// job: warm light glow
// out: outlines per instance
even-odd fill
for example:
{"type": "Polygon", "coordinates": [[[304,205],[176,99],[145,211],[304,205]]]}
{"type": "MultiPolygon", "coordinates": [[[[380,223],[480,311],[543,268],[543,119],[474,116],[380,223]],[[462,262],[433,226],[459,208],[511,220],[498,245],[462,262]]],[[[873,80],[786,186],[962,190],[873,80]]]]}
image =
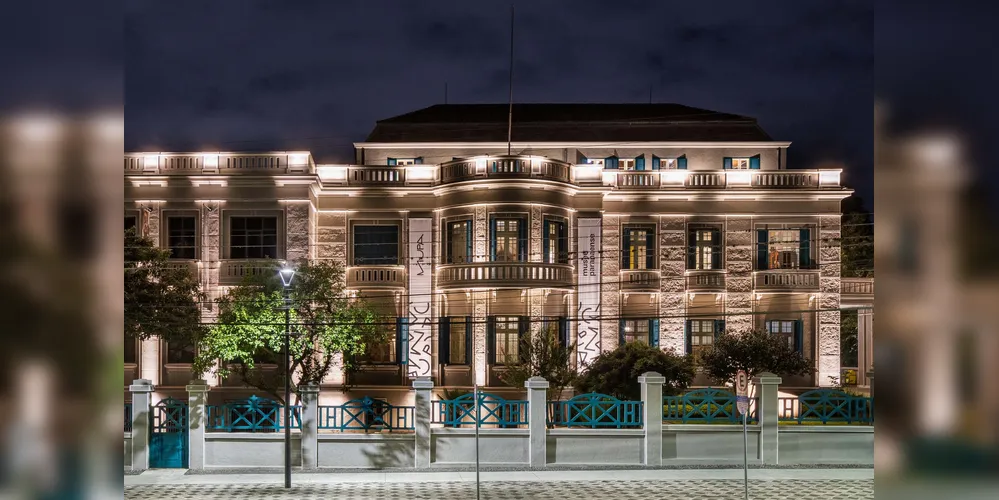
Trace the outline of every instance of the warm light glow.
{"type": "Polygon", "coordinates": [[[479,158],[475,160],[476,174],[482,174],[485,172],[486,166],[486,159],[484,158],[479,158]]]}
{"type": "Polygon", "coordinates": [[[308,165],[309,161],[309,154],[290,154],[288,158],[289,158],[289,166],[301,166],[308,165]]]}
{"type": "Polygon", "coordinates": [[[132,187],[167,187],[168,181],[164,179],[136,179],[131,181],[132,187]]]}
{"type": "Polygon", "coordinates": [[[214,154],[205,153],[203,156],[203,169],[217,169],[219,165],[219,154],[214,154]]]}
{"type": "Polygon", "coordinates": [[[148,154],[144,156],[144,168],[149,169],[154,169],[158,168],[159,162],[159,155],[153,154],[148,154]]]}
{"type": "Polygon", "coordinates": [[[412,181],[433,181],[435,176],[436,167],[432,165],[411,165],[406,166],[407,176],[407,180],[412,181]]]}
{"type": "Polygon", "coordinates": [[[33,115],[20,118],[16,124],[16,130],[20,139],[27,142],[36,143],[48,143],[57,139],[61,135],[63,124],[61,120],[53,116],[42,114],[40,115],[33,115]]]}
{"type": "Polygon", "coordinates": [[[578,164],[573,166],[573,176],[576,181],[596,181],[601,179],[602,167],[598,165],[584,164],[578,164]]]}
{"type": "Polygon", "coordinates": [[[819,176],[820,186],[838,186],[840,183],[840,179],[841,171],[837,170],[823,170],[825,171],[820,171],[819,176]]]}
{"type": "Polygon", "coordinates": [[[616,179],[617,173],[612,170],[603,170],[602,173],[602,181],[604,185],[614,185],[616,179]]]}
{"type": "Polygon", "coordinates": [[[732,186],[749,186],[752,182],[752,172],[748,171],[726,171],[727,181],[727,185],[732,186]]]}
{"type": "Polygon", "coordinates": [[[323,165],[315,167],[320,180],[330,182],[328,181],[347,181],[347,174],[348,170],[346,166],[323,165]]]}
{"type": "Polygon", "coordinates": [[[666,185],[682,185],[685,183],[687,176],[687,170],[660,170],[661,184],[666,185]]]}
{"type": "Polygon", "coordinates": [[[223,187],[227,186],[227,181],[224,179],[217,179],[191,179],[191,184],[196,187],[209,186],[218,186],[223,187]]]}

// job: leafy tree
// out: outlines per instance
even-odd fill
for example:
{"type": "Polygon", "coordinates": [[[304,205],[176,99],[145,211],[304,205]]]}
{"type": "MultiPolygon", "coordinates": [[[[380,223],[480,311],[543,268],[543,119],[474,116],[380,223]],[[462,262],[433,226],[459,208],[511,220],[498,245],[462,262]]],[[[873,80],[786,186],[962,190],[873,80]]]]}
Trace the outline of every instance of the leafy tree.
{"type": "Polygon", "coordinates": [[[843,216],[841,233],[842,277],[874,277],[874,217],[864,206],[864,202],[860,197],[853,195],[842,201],[843,216]]]}
{"type": "Polygon", "coordinates": [[[858,311],[855,309],[841,311],[841,366],[850,367],[858,366],[858,311]]]}
{"type": "Polygon", "coordinates": [[[674,395],[682,393],[690,384],[695,374],[695,367],[692,357],[688,355],[678,355],[670,351],[665,351],[641,342],[628,342],[611,351],[605,352],[594,359],[585,373],[576,380],[575,385],[578,392],[585,393],[593,392],[605,394],[623,400],[639,400],[642,396],[637,378],[647,372],[657,372],[665,377],[663,395],[674,395]]]}
{"type": "Polygon", "coordinates": [[[764,372],[769,372],[780,375],[805,375],[811,371],[812,363],[787,344],[785,337],[772,334],[763,330],[754,330],[736,335],[725,331],[715,340],[712,348],[702,355],[700,362],[710,376],[721,383],[732,383],[738,370],[745,370],[750,378],[764,372]]]}
{"type": "Polygon", "coordinates": [[[142,340],[156,335],[172,344],[186,346],[195,345],[205,332],[201,319],[201,304],[205,299],[198,278],[188,268],[171,266],[169,261],[170,251],[155,247],[150,239],[139,236],[133,228],[125,232],[124,241],[124,335],[142,340]]]}
{"type": "Polygon", "coordinates": [[[541,376],[549,382],[547,393],[548,400],[560,400],[562,392],[574,382],[577,374],[571,363],[573,353],[575,349],[575,343],[564,347],[559,338],[557,326],[553,325],[542,329],[535,335],[525,336],[520,343],[520,362],[513,365],[508,365],[507,370],[501,377],[504,382],[515,387],[523,387],[525,382],[532,376],[541,376]]]}
{"type": "MultiPolygon", "coordinates": [[[[297,396],[301,385],[321,383],[338,362],[346,374],[352,367],[355,357],[364,354],[369,344],[386,341],[386,329],[378,327],[389,323],[377,315],[365,302],[347,295],[343,266],[332,261],[300,262],[289,290],[291,333],[290,345],[292,381],[292,390],[297,396]]],[[[231,289],[226,295],[217,299],[218,317],[200,344],[194,368],[200,372],[210,371],[227,378],[233,370],[249,385],[262,391],[282,404],[287,362],[284,352],[285,316],[283,289],[275,264],[273,272],[260,274],[231,289]],[[260,364],[278,364],[278,370],[261,369],[260,364]]]]}

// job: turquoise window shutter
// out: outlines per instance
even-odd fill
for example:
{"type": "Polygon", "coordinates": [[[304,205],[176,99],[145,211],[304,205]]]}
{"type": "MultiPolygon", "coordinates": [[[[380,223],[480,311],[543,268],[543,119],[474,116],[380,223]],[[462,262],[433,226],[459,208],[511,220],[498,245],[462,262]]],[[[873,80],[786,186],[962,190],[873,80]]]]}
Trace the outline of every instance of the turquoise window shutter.
{"type": "Polygon", "coordinates": [[[496,364],[496,347],[495,336],[496,320],[495,316],[489,316],[487,319],[487,341],[488,363],[492,365],[496,364]]]}
{"type": "Polygon", "coordinates": [[[562,316],[558,318],[558,328],[560,343],[563,347],[567,347],[570,345],[569,326],[569,322],[567,317],[562,316]]]}
{"type": "Polygon", "coordinates": [[[649,228],[646,240],[646,269],[653,269],[655,265],[655,251],[656,247],[655,243],[656,235],[656,230],[649,228]]]}
{"type": "Polygon", "coordinates": [[[800,229],[799,244],[799,266],[803,269],[808,269],[811,267],[810,248],[810,229],[805,228],[800,229]]]}
{"type": "Polygon", "coordinates": [[[622,269],[630,269],[630,240],[631,238],[630,229],[625,228],[623,232],[622,261],[622,269]]]}
{"type": "Polygon", "coordinates": [[[472,316],[465,316],[465,333],[464,331],[465,338],[465,363],[471,365],[472,363],[472,349],[473,345],[472,332],[473,331],[472,324],[472,316]]]}
{"type": "Polygon", "coordinates": [[[497,222],[495,218],[490,219],[490,232],[489,236],[490,240],[490,261],[496,261],[496,242],[497,222]]]}
{"type": "Polygon", "coordinates": [[[712,239],[712,250],[711,255],[712,265],[712,269],[720,269],[722,264],[721,259],[722,246],[720,236],[720,229],[711,229],[712,239]]]}
{"type": "Polygon", "coordinates": [[[659,318],[649,319],[650,343],[651,346],[658,347],[660,343],[660,322],[659,318]]]}
{"type": "Polygon", "coordinates": [[[803,353],[803,320],[799,319],[794,321],[794,340],[795,348],[799,354],[803,353]]]}
{"type": "Polygon", "coordinates": [[[660,170],[661,166],[661,159],[653,154],[651,164],[652,162],[652,170],[660,170]]]}
{"type": "Polygon", "coordinates": [[[416,157],[414,160],[414,164],[423,164],[423,157],[416,157]]]}
{"type": "Polygon", "coordinates": [[[757,270],[768,270],[768,265],[769,261],[768,256],[768,231],[764,229],[757,230],[758,235],[757,240],[757,270]]]}
{"type": "Polygon", "coordinates": [[[408,317],[398,317],[396,323],[396,344],[397,354],[396,358],[398,363],[402,365],[408,364],[409,335],[408,332],[408,317]]]}
{"type": "Polygon", "coordinates": [[[438,336],[438,362],[441,364],[450,364],[450,359],[449,349],[450,345],[450,317],[441,317],[439,321],[438,336]]]}
{"type": "Polygon", "coordinates": [[[543,261],[546,263],[554,263],[550,261],[550,253],[552,242],[551,243],[550,233],[552,221],[546,218],[543,222],[543,242],[542,240],[543,248],[543,261]]]}
{"type": "Polygon", "coordinates": [[[677,169],[681,169],[686,170],[687,168],[687,159],[684,154],[683,156],[678,157],[676,160],[677,169]]]}
{"type": "Polygon", "coordinates": [[[528,219],[524,218],[520,220],[518,235],[518,260],[521,262],[527,262],[527,249],[528,245],[527,230],[528,219]]]}
{"type": "Polygon", "coordinates": [[[612,156],[606,158],[604,163],[605,169],[618,169],[619,167],[618,159],[616,156],[612,156]]]}
{"type": "Polygon", "coordinates": [[[525,363],[528,361],[526,352],[520,348],[522,345],[522,341],[529,335],[530,319],[528,316],[520,316],[518,323],[518,355],[520,362],[525,363]]]}
{"type": "Polygon", "coordinates": [[[692,343],[691,320],[686,320],[684,328],[685,346],[685,354],[692,354],[692,343]]]}
{"type": "Polygon", "coordinates": [[[635,169],[638,171],[644,171],[645,169],[645,160],[644,155],[642,155],[635,158],[635,169]]]}
{"type": "Polygon", "coordinates": [[[397,160],[394,158],[388,158],[387,161],[387,165],[392,166],[398,165],[397,164],[397,160]]]}
{"type": "Polygon", "coordinates": [[[626,320],[620,318],[619,323],[619,345],[623,345],[625,342],[625,334],[626,320]]]}
{"type": "Polygon", "coordinates": [[[760,163],[761,159],[760,155],[755,155],[749,159],[749,163],[750,169],[760,169],[760,163]]]}
{"type": "Polygon", "coordinates": [[[580,155],[579,158],[579,163],[581,164],[585,164],[589,162],[588,158],[582,155],[580,155]]]}
{"type": "Polygon", "coordinates": [[[724,157],[723,160],[723,169],[731,169],[732,167],[732,158],[730,157],[724,157]]]}
{"type": "Polygon", "coordinates": [[[473,235],[472,228],[473,222],[470,220],[465,222],[466,232],[466,249],[465,262],[469,263],[474,261],[473,254],[473,235]]]}
{"type": "Polygon", "coordinates": [[[716,339],[724,332],[725,328],[725,320],[714,320],[714,338],[716,339]]]}

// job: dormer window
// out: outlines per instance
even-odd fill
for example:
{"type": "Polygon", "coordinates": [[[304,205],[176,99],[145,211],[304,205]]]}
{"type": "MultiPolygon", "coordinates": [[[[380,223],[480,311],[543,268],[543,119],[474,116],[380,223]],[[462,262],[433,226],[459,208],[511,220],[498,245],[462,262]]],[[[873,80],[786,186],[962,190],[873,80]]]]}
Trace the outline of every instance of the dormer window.
{"type": "Polygon", "coordinates": [[[635,159],[625,159],[621,158],[623,159],[619,159],[619,167],[621,170],[630,171],[635,170],[635,159]]]}
{"type": "Polygon", "coordinates": [[[423,163],[422,157],[417,157],[413,158],[387,158],[387,165],[392,166],[401,166],[421,164],[423,163]]]}
{"type": "Polygon", "coordinates": [[[587,164],[596,165],[603,167],[605,162],[604,159],[593,159],[587,158],[585,163],[587,164]]]}

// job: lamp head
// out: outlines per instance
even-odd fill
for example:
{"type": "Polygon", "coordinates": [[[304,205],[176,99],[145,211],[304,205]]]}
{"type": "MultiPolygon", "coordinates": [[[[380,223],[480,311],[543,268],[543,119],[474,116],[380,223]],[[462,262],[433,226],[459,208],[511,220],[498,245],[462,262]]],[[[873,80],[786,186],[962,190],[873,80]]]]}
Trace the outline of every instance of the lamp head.
{"type": "Polygon", "coordinates": [[[279,273],[283,286],[287,288],[291,285],[293,279],[296,272],[294,268],[293,268],[286,265],[280,269],[279,273]]]}

